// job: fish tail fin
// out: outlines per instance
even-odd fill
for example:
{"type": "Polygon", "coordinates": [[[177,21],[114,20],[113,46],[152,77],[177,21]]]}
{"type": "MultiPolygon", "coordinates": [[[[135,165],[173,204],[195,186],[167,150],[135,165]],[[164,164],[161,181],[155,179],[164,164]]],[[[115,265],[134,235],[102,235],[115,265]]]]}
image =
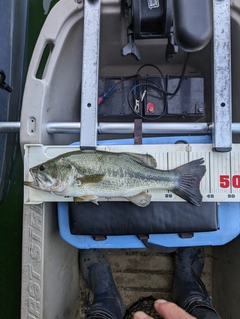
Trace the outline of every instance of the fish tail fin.
{"type": "Polygon", "coordinates": [[[172,190],[175,194],[189,202],[199,207],[202,201],[202,196],[200,192],[200,182],[206,171],[206,169],[205,165],[201,165],[204,163],[204,159],[202,158],[190,162],[181,166],[180,166],[174,170],[178,175],[179,176],[178,183],[177,187],[176,188],[172,190]]]}

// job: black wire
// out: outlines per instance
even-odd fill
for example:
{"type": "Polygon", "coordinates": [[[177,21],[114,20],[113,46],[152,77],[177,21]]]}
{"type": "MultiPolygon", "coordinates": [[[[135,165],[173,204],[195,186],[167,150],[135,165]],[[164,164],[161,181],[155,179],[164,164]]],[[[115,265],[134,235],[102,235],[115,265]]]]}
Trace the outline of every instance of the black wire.
{"type": "MultiPolygon", "coordinates": [[[[167,89],[164,90],[156,84],[155,83],[153,84],[145,82],[135,85],[132,88],[129,92],[127,98],[129,106],[133,112],[141,118],[143,119],[150,120],[155,120],[160,118],[165,114],[166,108],[166,103],[164,102],[163,112],[158,116],[153,118],[149,118],[142,115],[136,112],[132,106],[130,101],[130,97],[133,91],[134,90],[138,87],[144,86],[148,86],[153,88],[157,90],[161,93],[166,96],[170,96],[172,97],[176,95],[180,88],[184,77],[190,53],[187,53],[183,66],[179,81],[177,86],[174,92],[169,92],[165,90],[167,89]]],[[[153,67],[158,70],[161,75],[164,82],[165,83],[163,74],[160,69],[156,66],[151,64],[145,64],[138,69],[136,74],[139,74],[139,71],[144,67],[150,66],[153,67]]]]}
{"type": "Polygon", "coordinates": [[[141,118],[143,119],[150,120],[155,120],[161,118],[165,113],[166,110],[166,106],[163,100],[163,109],[162,113],[158,116],[151,118],[146,117],[136,112],[132,106],[130,101],[130,97],[131,95],[133,90],[134,90],[138,87],[142,86],[146,86],[151,87],[162,92],[163,90],[157,85],[149,83],[142,83],[135,85],[129,92],[127,98],[128,104],[132,111],[141,118]]]}
{"type": "MultiPolygon", "coordinates": [[[[156,65],[150,64],[145,64],[143,65],[138,69],[136,74],[139,74],[140,70],[145,67],[152,67],[156,69],[160,74],[162,78],[164,86],[165,91],[166,89],[166,82],[164,76],[162,72],[156,65]]],[[[150,81],[149,79],[148,81],[150,81]]]]}
{"type": "MultiPolygon", "coordinates": [[[[178,85],[174,92],[169,92],[165,90],[162,90],[161,93],[165,95],[169,95],[172,96],[176,95],[180,88],[184,77],[187,65],[188,59],[189,59],[190,53],[187,53],[183,66],[180,78],[178,84],[178,85]]],[[[161,72],[156,66],[153,66],[157,69],[161,72]]],[[[146,65],[145,65],[140,68],[140,69],[145,66],[148,66],[146,65]]]]}
{"type": "Polygon", "coordinates": [[[146,82],[141,83],[144,84],[145,83],[149,83],[153,84],[160,89],[163,90],[161,82],[160,81],[159,85],[157,84],[153,81],[148,78],[146,78],[146,82]]]}
{"type": "Polygon", "coordinates": [[[156,66],[152,64],[145,64],[143,65],[138,69],[136,74],[139,74],[140,70],[145,67],[152,67],[156,69],[157,69],[157,70],[160,74],[163,80],[164,80],[164,76],[161,70],[156,66]]]}
{"type": "Polygon", "coordinates": [[[189,59],[190,53],[187,53],[183,66],[183,68],[181,74],[180,79],[178,83],[178,85],[174,92],[173,93],[167,92],[164,93],[164,94],[172,96],[176,95],[180,88],[184,77],[187,65],[189,59]]]}
{"type": "MultiPolygon", "coordinates": [[[[163,94],[172,96],[176,95],[180,88],[184,77],[187,65],[189,59],[190,53],[187,53],[183,66],[181,74],[178,85],[174,92],[167,92],[166,90],[162,90],[162,92],[163,94]]],[[[152,67],[158,70],[159,74],[160,73],[163,80],[165,83],[164,78],[164,76],[161,70],[156,66],[152,64],[144,64],[144,65],[140,67],[137,71],[136,75],[138,75],[141,69],[148,66],[152,67]]]]}

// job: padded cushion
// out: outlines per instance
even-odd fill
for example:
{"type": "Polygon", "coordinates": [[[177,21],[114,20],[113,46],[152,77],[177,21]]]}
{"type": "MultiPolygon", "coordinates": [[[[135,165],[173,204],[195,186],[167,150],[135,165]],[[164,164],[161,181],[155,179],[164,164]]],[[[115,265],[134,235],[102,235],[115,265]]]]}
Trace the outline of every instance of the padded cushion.
{"type": "Polygon", "coordinates": [[[112,235],[129,235],[150,234],[173,233],[181,233],[213,231],[218,229],[217,208],[216,203],[202,203],[200,207],[195,206],[191,204],[183,202],[152,202],[146,208],[139,207],[129,202],[100,202],[98,206],[88,202],[76,204],[74,203],[69,203],[69,210],[70,230],[72,234],[85,235],[101,235],[105,236],[112,235]]]}

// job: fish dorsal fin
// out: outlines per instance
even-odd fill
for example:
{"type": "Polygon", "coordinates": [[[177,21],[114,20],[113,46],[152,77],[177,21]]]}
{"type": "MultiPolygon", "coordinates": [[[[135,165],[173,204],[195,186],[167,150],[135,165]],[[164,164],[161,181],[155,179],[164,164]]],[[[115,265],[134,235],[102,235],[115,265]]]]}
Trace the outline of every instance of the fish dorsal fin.
{"type": "Polygon", "coordinates": [[[124,153],[126,154],[132,158],[132,160],[138,163],[148,167],[155,168],[157,167],[157,163],[155,159],[152,155],[148,154],[143,154],[135,153],[127,152],[129,153],[124,153]]]}

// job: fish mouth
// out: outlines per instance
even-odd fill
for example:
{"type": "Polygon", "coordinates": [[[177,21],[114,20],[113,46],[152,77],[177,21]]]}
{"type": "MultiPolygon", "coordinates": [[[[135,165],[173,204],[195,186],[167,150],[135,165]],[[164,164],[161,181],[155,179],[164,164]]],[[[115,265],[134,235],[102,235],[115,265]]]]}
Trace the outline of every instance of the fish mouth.
{"type": "Polygon", "coordinates": [[[34,188],[38,188],[38,183],[37,185],[36,181],[30,181],[32,182],[26,181],[24,181],[24,185],[27,186],[34,188]]]}
{"type": "MultiPolygon", "coordinates": [[[[54,192],[56,187],[59,185],[54,181],[49,178],[49,177],[42,174],[36,173],[32,171],[30,171],[33,181],[24,181],[24,185],[33,188],[40,190],[49,191],[54,192]]],[[[65,190],[65,189],[61,191],[61,192],[65,190]]]]}
{"type": "Polygon", "coordinates": [[[36,174],[31,171],[30,172],[33,179],[33,181],[24,181],[24,185],[27,186],[38,189],[42,187],[40,186],[43,185],[44,179],[38,174],[36,174]]]}

